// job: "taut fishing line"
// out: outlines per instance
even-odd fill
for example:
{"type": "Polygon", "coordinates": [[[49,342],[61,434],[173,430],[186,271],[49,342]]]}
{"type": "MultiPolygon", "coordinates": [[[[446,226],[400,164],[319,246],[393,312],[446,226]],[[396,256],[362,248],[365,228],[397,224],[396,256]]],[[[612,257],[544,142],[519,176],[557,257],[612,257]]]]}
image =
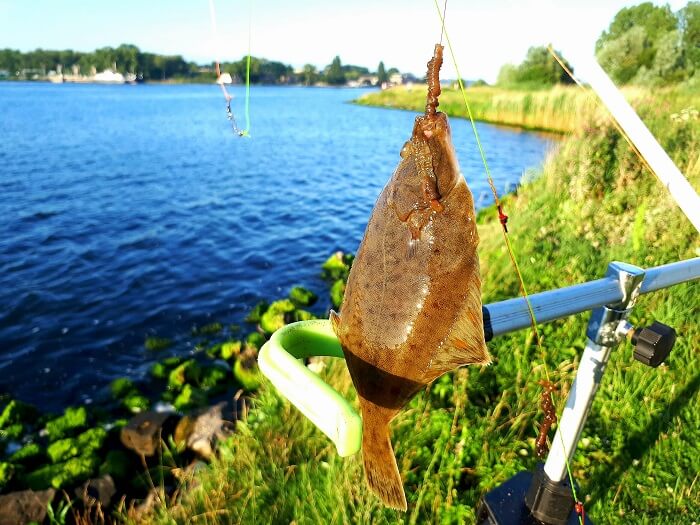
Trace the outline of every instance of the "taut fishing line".
{"type": "MultiPolygon", "coordinates": [[[[542,346],[537,326],[537,322],[514,250],[510,241],[506,224],[509,217],[504,213],[486,158],[475,123],[463,83],[454,51],[445,24],[445,17],[438,4],[438,0],[433,0],[442,24],[442,34],[444,34],[457,76],[458,85],[465,105],[490,188],[492,192],[497,209],[507,250],[518,279],[521,293],[527,305],[531,324],[535,341],[542,358],[546,381],[542,383],[543,389],[543,408],[545,412],[545,419],[542,423],[539,442],[543,429],[545,436],[544,440],[546,444],[546,432],[556,420],[556,414],[553,414],[554,398],[553,393],[555,389],[551,381],[546,359],[546,354],[542,346]]],[[[564,452],[566,468],[580,525],[583,525],[584,508],[576,493],[573,476],[567,451],[561,433],[557,432],[561,439],[564,452]]]]}
{"type": "Polygon", "coordinates": [[[226,88],[226,83],[230,82],[230,74],[227,78],[222,76],[219,59],[221,47],[218,32],[216,18],[216,10],[214,4],[214,0],[209,0],[209,9],[212,32],[214,36],[216,52],[215,67],[217,82],[220,86],[225,99],[227,119],[230,121],[233,133],[240,137],[250,137],[250,115],[249,111],[250,89],[251,46],[252,12],[252,0],[249,0],[248,46],[248,51],[246,61],[245,102],[245,115],[246,125],[245,129],[240,129],[237,124],[235,117],[231,108],[231,102],[233,98],[226,88]]]}

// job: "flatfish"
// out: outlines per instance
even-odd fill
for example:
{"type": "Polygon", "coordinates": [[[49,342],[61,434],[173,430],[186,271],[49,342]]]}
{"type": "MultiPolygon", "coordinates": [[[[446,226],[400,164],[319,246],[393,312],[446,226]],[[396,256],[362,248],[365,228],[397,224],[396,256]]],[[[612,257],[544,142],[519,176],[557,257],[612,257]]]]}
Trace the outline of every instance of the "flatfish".
{"type": "Polygon", "coordinates": [[[368,484],[387,506],[403,510],[408,506],[390,439],[389,423],[406,403],[422,388],[443,374],[462,365],[490,363],[490,357],[484,340],[479,263],[477,252],[478,239],[473,199],[459,168],[446,115],[436,110],[440,93],[439,76],[443,47],[436,44],[434,55],[428,64],[428,94],[425,114],[416,118],[411,137],[402,148],[398,166],[377,200],[351,270],[339,315],[331,311],[331,322],[342,346],[354,385],[358,393],[363,422],[363,460],[368,484]]]}

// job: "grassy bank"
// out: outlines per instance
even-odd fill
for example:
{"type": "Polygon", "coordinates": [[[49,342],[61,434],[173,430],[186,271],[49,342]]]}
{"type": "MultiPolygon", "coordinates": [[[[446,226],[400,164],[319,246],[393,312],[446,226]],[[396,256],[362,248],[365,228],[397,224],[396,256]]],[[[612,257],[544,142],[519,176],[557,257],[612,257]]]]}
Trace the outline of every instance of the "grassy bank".
{"type": "MultiPolygon", "coordinates": [[[[131,523],[472,523],[478,497],[518,471],[535,467],[534,442],[541,417],[538,380],[544,377],[543,360],[526,331],[498,338],[488,345],[496,361],[489,368],[465,368],[444,376],[413,400],[392,424],[393,441],[410,505],[406,515],[384,508],[365,486],[360,456],[339,459],[331,443],[267,384],[260,389],[247,420],[238,424],[236,434],[223,445],[219,459],[194,473],[178,494],[144,515],[125,512],[120,517],[131,523]]],[[[641,298],[631,320],[643,325],[657,319],[674,327],[680,336],[671,357],[656,370],[634,362],[630,345],[622,345],[613,353],[572,467],[588,512],[597,523],[652,523],[685,524],[700,519],[700,394],[700,300],[697,284],[687,284],[641,298]]],[[[599,116],[583,116],[570,109],[563,111],[573,132],[548,159],[540,176],[504,200],[512,238],[530,293],[601,277],[609,261],[620,260],[647,267],[697,255],[697,235],[654,176],[646,171],[608,120],[599,116]]],[[[690,106],[687,93],[664,92],[656,99],[647,94],[636,99],[641,115],[694,185],[700,188],[700,121],[694,113],[680,111],[690,106]]],[[[556,399],[559,413],[581,355],[588,315],[580,315],[541,327],[547,364],[561,390],[556,399]]],[[[494,210],[489,208],[478,215],[484,303],[519,294],[494,210]]],[[[329,361],[323,376],[352,400],[353,390],[343,363],[329,361]]],[[[567,90],[558,96],[570,102],[579,96],[567,90]]],[[[441,108],[451,108],[449,93],[441,108]]]]}
{"type": "MultiPolygon", "coordinates": [[[[592,92],[583,90],[576,86],[562,86],[540,91],[522,91],[483,86],[467,89],[467,96],[475,120],[527,129],[563,133],[573,132],[581,128],[596,110],[597,104],[592,92]]],[[[367,94],[354,102],[361,105],[420,111],[424,110],[426,89],[424,85],[414,85],[397,87],[367,94]]],[[[455,88],[444,88],[440,100],[440,110],[452,117],[468,117],[461,92],[455,88]]],[[[693,104],[693,95],[690,90],[664,89],[660,98],[667,107],[687,107],[693,104]]],[[[625,95],[634,104],[650,104],[658,94],[642,88],[625,88],[625,95]]]]}

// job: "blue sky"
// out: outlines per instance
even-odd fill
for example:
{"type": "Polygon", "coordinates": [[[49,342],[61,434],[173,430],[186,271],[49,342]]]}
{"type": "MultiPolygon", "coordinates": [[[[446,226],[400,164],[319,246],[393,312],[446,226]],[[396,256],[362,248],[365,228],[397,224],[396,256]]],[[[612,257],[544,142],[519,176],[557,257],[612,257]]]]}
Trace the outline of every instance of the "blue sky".
{"type": "MultiPolygon", "coordinates": [[[[401,70],[422,74],[435,42],[439,39],[440,25],[433,0],[358,0],[349,1],[291,0],[214,0],[217,12],[218,40],[211,28],[208,0],[0,0],[0,46],[28,50],[36,48],[89,50],[131,42],[146,51],[182,55],[189,60],[208,63],[218,55],[221,59],[238,59],[247,52],[249,9],[252,13],[252,54],[299,66],[308,63],[323,67],[337,54],[344,62],[375,68],[380,60],[401,70]]],[[[502,63],[521,61],[530,46],[552,43],[566,55],[592,51],[595,40],[620,8],[641,2],[625,0],[448,0],[447,25],[464,78],[494,80],[502,63]]],[[[445,62],[444,78],[456,76],[451,66],[445,62]]],[[[670,5],[675,12],[688,2],[671,0],[670,5]]]]}

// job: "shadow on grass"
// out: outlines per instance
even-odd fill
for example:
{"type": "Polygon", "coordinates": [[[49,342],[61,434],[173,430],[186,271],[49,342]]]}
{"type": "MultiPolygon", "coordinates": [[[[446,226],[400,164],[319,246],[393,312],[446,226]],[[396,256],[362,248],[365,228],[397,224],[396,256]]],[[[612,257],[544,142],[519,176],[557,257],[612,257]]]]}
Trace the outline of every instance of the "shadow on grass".
{"type": "Polygon", "coordinates": [[[696,394],[700,388],[700,373],[695,375],[669,405],[667,409],[656,414],[642,431],[634,432],[627,437],[624,448],[626,452],[624,456],[620,458],[620,462],[612,471],[606,470],[601,472],[590,480],[591,495],[594,500],[604,499],[606,493],[612,485],[618,483],[621,477],[630,467],[634,460],[640,459],[654,444],[662,432],[668,428],[671,422],[696,394]]]}

